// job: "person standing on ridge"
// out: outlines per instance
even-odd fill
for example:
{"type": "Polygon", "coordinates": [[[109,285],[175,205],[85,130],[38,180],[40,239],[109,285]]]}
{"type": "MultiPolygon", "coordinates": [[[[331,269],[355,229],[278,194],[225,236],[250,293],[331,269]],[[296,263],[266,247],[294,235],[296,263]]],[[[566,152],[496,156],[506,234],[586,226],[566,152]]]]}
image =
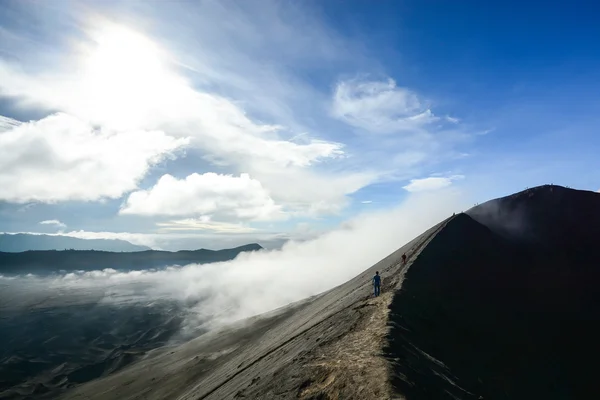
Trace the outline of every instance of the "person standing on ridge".
{"type": "Polygon", "coordinates": [[[374,288],[374,296],[377,297],[379,296],[380,292],[381,280],[381,276],[380,276],[378,271],[376,271],[376,273],[373,278],[372,280],[374,288]]]}
{"type": "Polygon", "coordinates": [[[403,264],[406,264],[406,260],[407,258],[406,254],[403,254],[402,256],[402,260],[403,264]]]}

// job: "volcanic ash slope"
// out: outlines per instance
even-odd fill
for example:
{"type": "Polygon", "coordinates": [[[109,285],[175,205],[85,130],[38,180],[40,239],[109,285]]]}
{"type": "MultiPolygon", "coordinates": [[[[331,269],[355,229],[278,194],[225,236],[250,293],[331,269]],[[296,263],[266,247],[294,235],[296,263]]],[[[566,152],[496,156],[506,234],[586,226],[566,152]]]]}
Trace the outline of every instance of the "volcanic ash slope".
{"type": "Polygon", "coordinates": [[[600,234],[600,194],[547,185],[488,202],[440,223],[350,281],[320,295],[220,331],[206,334],[177,348],[165,349],[115,374],[75,388],[64,397],[74,399],[390,399],[585,399],[598,397],[600,391],[596,381],[596,360],[600,354],[600,299],[597,245],[600,234]],[[380,298],[371,296],[371,278],[376,269],[382,273],[384,285],[380,298]],[[400,264],[403,252],[409,256],[407,266],[400,264]]]}
{"type": "Polygon", "coordinates": [[[409,257],[409,264],[443,226],[443,221],[350,281],[322,294],[279,310],[268,315],[256,317],[232,327],[206,334],[177,348],[163,350],[113,375],[82,385],[65,394],[66,399],[261,399],[323,399],[328,398],[351,399],[381,399],[390,397],[389,368],[382,351],[385,338],[388,308],[395,290],[401,282],[405,267],[401,263],[401,254],[406,253],[409,257]],[[382,296],[372,298],[371,279],[377,269],[383,276],[382,296]]]}
{"type": "Polygon", "coordinates": [[[393,392],[404,395],[408,399],[580,399],[599,398],[600,390],[597,380],[600,328],[600,271],[598,261],[598,241],[600,237],[600,194],[547,185],[488,202],[455,217],[430,243],[410,268],[400,291],[394,296],[389,317],[390,330],[387,337],[386,354],[391,362],[393,392]]]}

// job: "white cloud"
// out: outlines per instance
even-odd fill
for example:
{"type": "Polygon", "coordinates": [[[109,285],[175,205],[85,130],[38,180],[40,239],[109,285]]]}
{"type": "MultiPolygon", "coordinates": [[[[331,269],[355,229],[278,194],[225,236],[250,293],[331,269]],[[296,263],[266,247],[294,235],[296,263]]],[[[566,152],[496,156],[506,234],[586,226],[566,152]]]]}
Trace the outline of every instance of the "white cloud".
{"type": "Polygon", "coordinates": [[[21,122],[11,118],[5,117],[0,115],[0,133],[10,130],[20,125],[22,123],[21,122]]]}
{"type": "Polygon", "coordinates": [[[164,122],[157,124],[169,131],[195,137],[193,144],[204,151],[210,153],[210,161],[217,161],[223,165],[234,165],[241,169],[254,168],[262,166],[269,168],[308,167],[324,159],[341,157],[344,153],[340,143],[331,142],[307,138],[304,143],[296,143],[280,139],[278,135],[278,130],[270,126],[255,124],[238,108],[227,100],[213,95],[197,94],[182,102],[187,106],[178,106],[177,113],[189,113],[178,117],[184,122],[184,126],[165,117],[164,122]]]}
{"type": "MultiPolygon", "coordinates": [[[[202,83],[216,84],[225,96],[236,99],[251,113],[260,115],[261,119],[278,121],[297,133],[310,131],[304,124],[310,124],[315,129],[322,129],[318,116],[328,94],[306,81],[306,77],[296,72],[316,68],[319,73],[330,73],[337,74],[336,67],[366,61],[359,41],[348,41],[324,23],[314,8],[306,7],[304,3],[263,0],[258,8],[244,2],[225,0],[217,2],[195,2],[193,6],[189,3],[182,7],[170,5],[161,9],[151,5],[150,14],[159,21],[177,21],[177,28],[162,23],[163,37],[176,36],[176,42],[167,44],[169,48],[177,48],[178,57],[202,83]]],[[[140,7],[135,8],[138,15],[140,7]]]]}
{"type": "Polygon", "coordinates": [[[413,132],[430,123],[439,119],[433,115],[430,109],[423,105],[416,93],[406,88],[398,87],[392,78],[385,81],[369,81],[356,79],[338,82],[334,92],[332,110],[333,115],[350,125],[361,128],[373,133],[390,133],[402,131],[413,132]]]}
{"type": "Polygon", "coordinates": [[[437,190],[447,187],[452,185],[453,181],[465,178],[461,175],[454,175],[449,177],[431,177],[419,179],[411,179],[409,184],[403,187],[406,190],[410,192],[419,192],[437,190]]]}
{"type": "Polygon", "coordinates": [[[64,114],[55,114],[36,122],[26,123],[16,126],[12,129],[0,134],[0,199],[12,202],[23,203],[30,201],[51,202],[70,200],[81,200],[86,201],[121,197],[125,192],[135,189],[139,180],[143,177],[151,166],[173,155],[174,151],[189,143],[185,138],[176,139],[158,131],[115,131],[103,128],[97,129],[88,123],[77,118],[64,114]]]}
{"type": "MultiPolygon", "coordinates": [[[[423,169],[456,159],[455,147],[471,140],[473,136],[457,118],[436,116],[427,102],[416,92],[408,88],[397,86],[393,79],[381,80],[372,80],[355,78],[338,82],[334,89],[331,101],[331,115],[345,123],[356,128],[353,138],[359,145],[363,164],[376,168],[380,174],[378,178],[389,181],[397,181],[412,178],[423,173],[423,169]]],[[[347,153],[351,154],[352,149],[348,149],[347,153]]]]}
{"type": "Polygon", "coordinates": [[[209,216],[204,216],[199,218],[190,218],[165,222],[157,223],[161,230],[168,231],[209,231],[221,233],[232,233],[234,234],[256,232],[257,229],[241,223],[234,223],[215,221],[211,221],[209,216]]]}
{"type": "Polygon", "coordinates": [[[168,231],[211,231],[219,233],[231,233],[235,234],[256,232],[258,230],[244,224],[213,221],[207,221],[202,218],[195,219],[190,218],[188,219],[176,220],[163,223],[157,223],[161,230],[168,231]]]}
{"type": "MultiPolygon", "coordinates": [[[[51,235],[59,235],[87,239],[117,239],[124,240],[136,245],[148,246],[154,249],[174,251],[187,249],[192,250],[202,248],[216,249],[231,248],[251,243],[258,243],[267,248],[278,248],[289,239],[302,239],[306,236],[299,232],[294,232],[294,236],[284,233],[266,232],[256,231],[250,232],[236,231],[238,232],[211,230],[205,230],[192,232],[183,230],[164,231],[148,233],[132,232],[116,232],[80,230],[76,231],[62,232],[51,235]]],[[[32,234],[41,234],[33,232],[22,232],[32,234]]]]}
{"type": "Polygon", "coordinates": [[[161,177],[155,186],[148,190],[142,190],[131,193],[121,210],[121,214],[148,215],[187,216],[217,215],[221,217],[243,220],[261,220],[278,219],[284,217],[281,206],[276,205],[259,180],[253,179],[247,174],[242,174],[238,177],[211,173],[200,174],[194,173],[180,180],[168,174],[161,177]]]}
{"type": "Polygon", "coordinates": [[[63,229],[67,227],[67,225],[58,220],[54,219],[52,220],[46,220],[39,222],[39,224],[46,225],[52,225],[57,227],[63,229]]]}
{"type": "Polygon", "coordinates": [[[253,122],[238,105],[223,96],[196,90],[185,80],[170,69],[167,60],[172,56],[149,40],[134,32],[110,24],[91,36],[92,46],[87,46],[82,69],[68,74],[59,72],[39,76],[26,74],[16,67],[0,60],[0,94],[18,98],[23,105],[59,109],[91,123],[115,129],[160,130],[179,137],[193,137],[192,145],[202,150],[209,160],[243,168],[250,164],[261,162],[276,168],[290,166],[307,167],[322,159],[339,157],[343,155],[342,144],[306,137],[302,144],[281,139],[278,134],[282,126],[253,122]]]}
{"type": "MultiPolygon", "coordinates": [[[[157,132],[167,132],[169,136],[184,139],[190,138],[190,152],[232,172],[248,172],[268,189],[276,201],[286,201],[307,208],[306,204],[333,204],[336,211],[346,203],[345,195],[372,181],[373,173],[347,174],[343,171],[327,173],[325,161],[344,158],[342,143],[315,138],[308,134],[296,135],[294,140],[286,140],[283,136],[293,133],[280,126],[252,120],[236,102],[216,94],[197,90],[171,68],[170,60],[174,58],[157,45],[139,35],[108,24],[108,28],[93,30],[88,42],[82,46],[85,58],[69,65],[84,65],[82,69],[67,72],[63,69],[39,75],[27,74],[14,65],[0,61],[0,93],[16,98],[23,107],[42,107],[62,110],[84,121],[118,131],[134,131],[147,137],[157,136],[157,132]],[[324,193],[337,192],[333,195],[324,195],[311,187],[324,186],[324,174],[335,181],[339,178],[348,182],[330,186],[324,193]],[[295,180],[296,190],[289,191],[289,179],[295,180]],[[139,65],[139,70],[124,65],[139,65]]],[[[75,199],[92,200],[102,197],[99,193],[77,193],[73,195],[51,195],[55,187],[48,185],[43,194],[35,193],[29,198],[51,200],[75,199]]],[[[135,182],[144,174],[138,168],[134,180],[126,174],[119,178],[128,182],[109,190],[105,197],[119,197],[124,191],[135,189],[135,182]]],[[[146,139],[124,144],[117,153],[123,160],[129,146],[135,149],[138,143],[153,143],[146,139]]],[[[106,189],[106,184],[73,186],[81,192],[88,190],[90,186],[106,189]]],[[[58,147],[54,150],[58,159],[67,157],[66,151],[58,147]]],[[[19,145],[25,144],[26,138],[21,137],[19,145]]],[[[9,200],[28,196],[22,194],[9,200]]],[[[69,143],[71,137],[65,137],[65,143],[69,143]]],[[[96,159],[91,159],[88,164],[94,164],[96,159]]],[[[109,173],[114,168],[105,168],[109,173]]]]}
{"type": "MultiPolygon", "coordinates": [[[[329,127],[340,127],[331,117],[328,107],[330,93],[314,86],[314,81],[306,79],[316,67],[325,79],[336,79],[339,66],[368,70],[377,63],[365,57],[360,41],[347,41],[325,25],[315,12],[296,5],[265,1],[260,8],[224,1],[161,7],[156,5],[119,8],[125,21],[127,15],[154,20],[153,31],[160,42],[101,19],[91,19],[92,25],[78,26],[86,37],[70,39],[76,51],[49,58],[67,61],[60,65],[37,57],[40,52],[25,48],[16,59],[33,68],[25,69],[16,64],[0,60],[0,94],[12,97],[20,107],[63,111],[92,125],[123,132],[164,132],[168,137],[190,139],[188,154],[218,166],[221,173],[248,173],[261,184],[275,204],[283,206],[290,215],[321,215],[339,213],[349,202],[348,195],[376,181],[413,177],[416,167],[439,157],[439,147],[425,127],[434,121],[447,122],[434,116],[425,103],[414,91],[397,86],[394,81],[354,80],[340,82],[335,91],[333,115],[352,125],[376,132],[410,132],[410,135],[388,135],[386,139],[403,136],[416,142],[410,149],[405,143],[371,142],[365,146],[329,127]]],[[[97,194],[87,196],[79,194],[74,199],[97,199],[97,194]]],[[[75,14],[75,24],[91,20],[75,14]]],[[[177,166],[169,165],[169,173],[178,177],[177,166]]],[[[77,10],[59,9],[55,12],[77,14],[77,10]]],[[[129,180],[126,191],[137,189],[129,180]]],[[[211,171],[204,164],[197,171],[211,171]]]]}
{"type": "Polygon", "coordinates": [[[349,172],[343,174],[324,172],[318,174],[302,169],[297,168],[288,170],[278,170],[274,169],[267,171],[260,169],[253,174],[269,189],[271,197],[279,204],[284,204],[287,210],[298,215],[305,215],[318,216],[328,214],[336,214],[348,204],[350,200],[345,196],[353,193],[378,179],[378,172],[349,172]]]}
{"type": "Polygon", "coordinates": [[[231,262],[210,264],[201,266],[191,265],[181,268],[158,271],[136,271],[132,273],[96,273],[72,274],[52,279],[50,287],[55,288],[89,286],[110,287],[105,301],[119,301],[118,291],[130,289],[127,284],[141,282],[145,283],[138,295],[150,301],[157,297],[180,300],[203,299],[192,311],[188,324],[202,323],[208,320],[213,324],[233,321],[267,311],[319,293],[344,282],[360,273],[427,229],[459,210],[464,209],[464,203],[456,191],[447,191],[442,195],[429,193],[411,194],[403,204],[394,209],[363,214],[347,222],[343,227],[320,235],[314,239],[298,242],[289,242],[279,251],[262,252],[242,254],[231,262]]]}
{"type": "Polygon", "coordinates": [[[370,204],[373,202],[370,200],[364,200],[366,201],[361,201],[362,204],[370,204]]]}
{"type": "MultiPolygon", "coordinates": [[[[60,233],[56,235],[72,237],[83,239],[115,239],[124,240],[136,245],[147,246],[156,249],[161,249],[160,242],[163,235],[152,233],[117,232],[103,232],[101,231],[97,232],[91,231],[80,230],[76,231],[72,231],[60,233]]],[[[34,234],[36,233],[28,232],[34,234]]]]}

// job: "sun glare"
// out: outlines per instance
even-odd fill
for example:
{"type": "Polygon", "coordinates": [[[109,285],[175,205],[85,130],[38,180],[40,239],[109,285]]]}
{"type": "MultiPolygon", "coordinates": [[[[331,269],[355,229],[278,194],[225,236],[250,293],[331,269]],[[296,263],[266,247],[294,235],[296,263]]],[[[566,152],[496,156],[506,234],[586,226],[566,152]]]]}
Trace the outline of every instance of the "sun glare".
{"type": "Polygon", "coordinates": [[[92,118],[108,122],[114,125],[131,127],[136,125],[144,116],[152,110],[160,96],[161,89],[168,85],[171,77],[162,59],[160,49],[151,41],[138,33],[122,27],[112,27],[94,35],[95,44],[85,61],[85,70],[82,84],[83,106],[92,118]]]}

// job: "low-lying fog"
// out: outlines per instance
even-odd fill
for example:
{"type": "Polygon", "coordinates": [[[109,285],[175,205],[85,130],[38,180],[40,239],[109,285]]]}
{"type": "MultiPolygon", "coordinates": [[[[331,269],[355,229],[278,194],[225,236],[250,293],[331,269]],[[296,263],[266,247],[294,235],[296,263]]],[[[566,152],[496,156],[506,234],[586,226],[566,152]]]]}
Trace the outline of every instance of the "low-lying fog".
{"type": "Polygon", "coordinates": [[[8,369],[12,361],[13,371],[0,381],[0,390],[59,362],[69,361],[78,350],[61,351],[61,346],[94,344],[96,348],[85,362],[93,364],[108,356],[101,351],[113,352],[124,345],[143,348],[163,345],[169,340],[184,339],[218,325],[265,312],[322,292],[350,279],[432,226],[456,212],[462,211],[464,203],[457,192],[450,190],[433,194],[413,194],[396,209],[363,214],[347,222],[341,227],[312,240],[300,243],[289,242],[280,250],[244,253],[229,262],[128,272],[109,270],[68,273],[45,277],[26,275],[15,277],[0,277],[0,330],[8,345],[0,354],[0,369],[8,369]],[[39,371],[24,366],[28,358],[37,356],[32,346],[46,354],[55,354],[54,360],[45,360],[39,371]]]}

